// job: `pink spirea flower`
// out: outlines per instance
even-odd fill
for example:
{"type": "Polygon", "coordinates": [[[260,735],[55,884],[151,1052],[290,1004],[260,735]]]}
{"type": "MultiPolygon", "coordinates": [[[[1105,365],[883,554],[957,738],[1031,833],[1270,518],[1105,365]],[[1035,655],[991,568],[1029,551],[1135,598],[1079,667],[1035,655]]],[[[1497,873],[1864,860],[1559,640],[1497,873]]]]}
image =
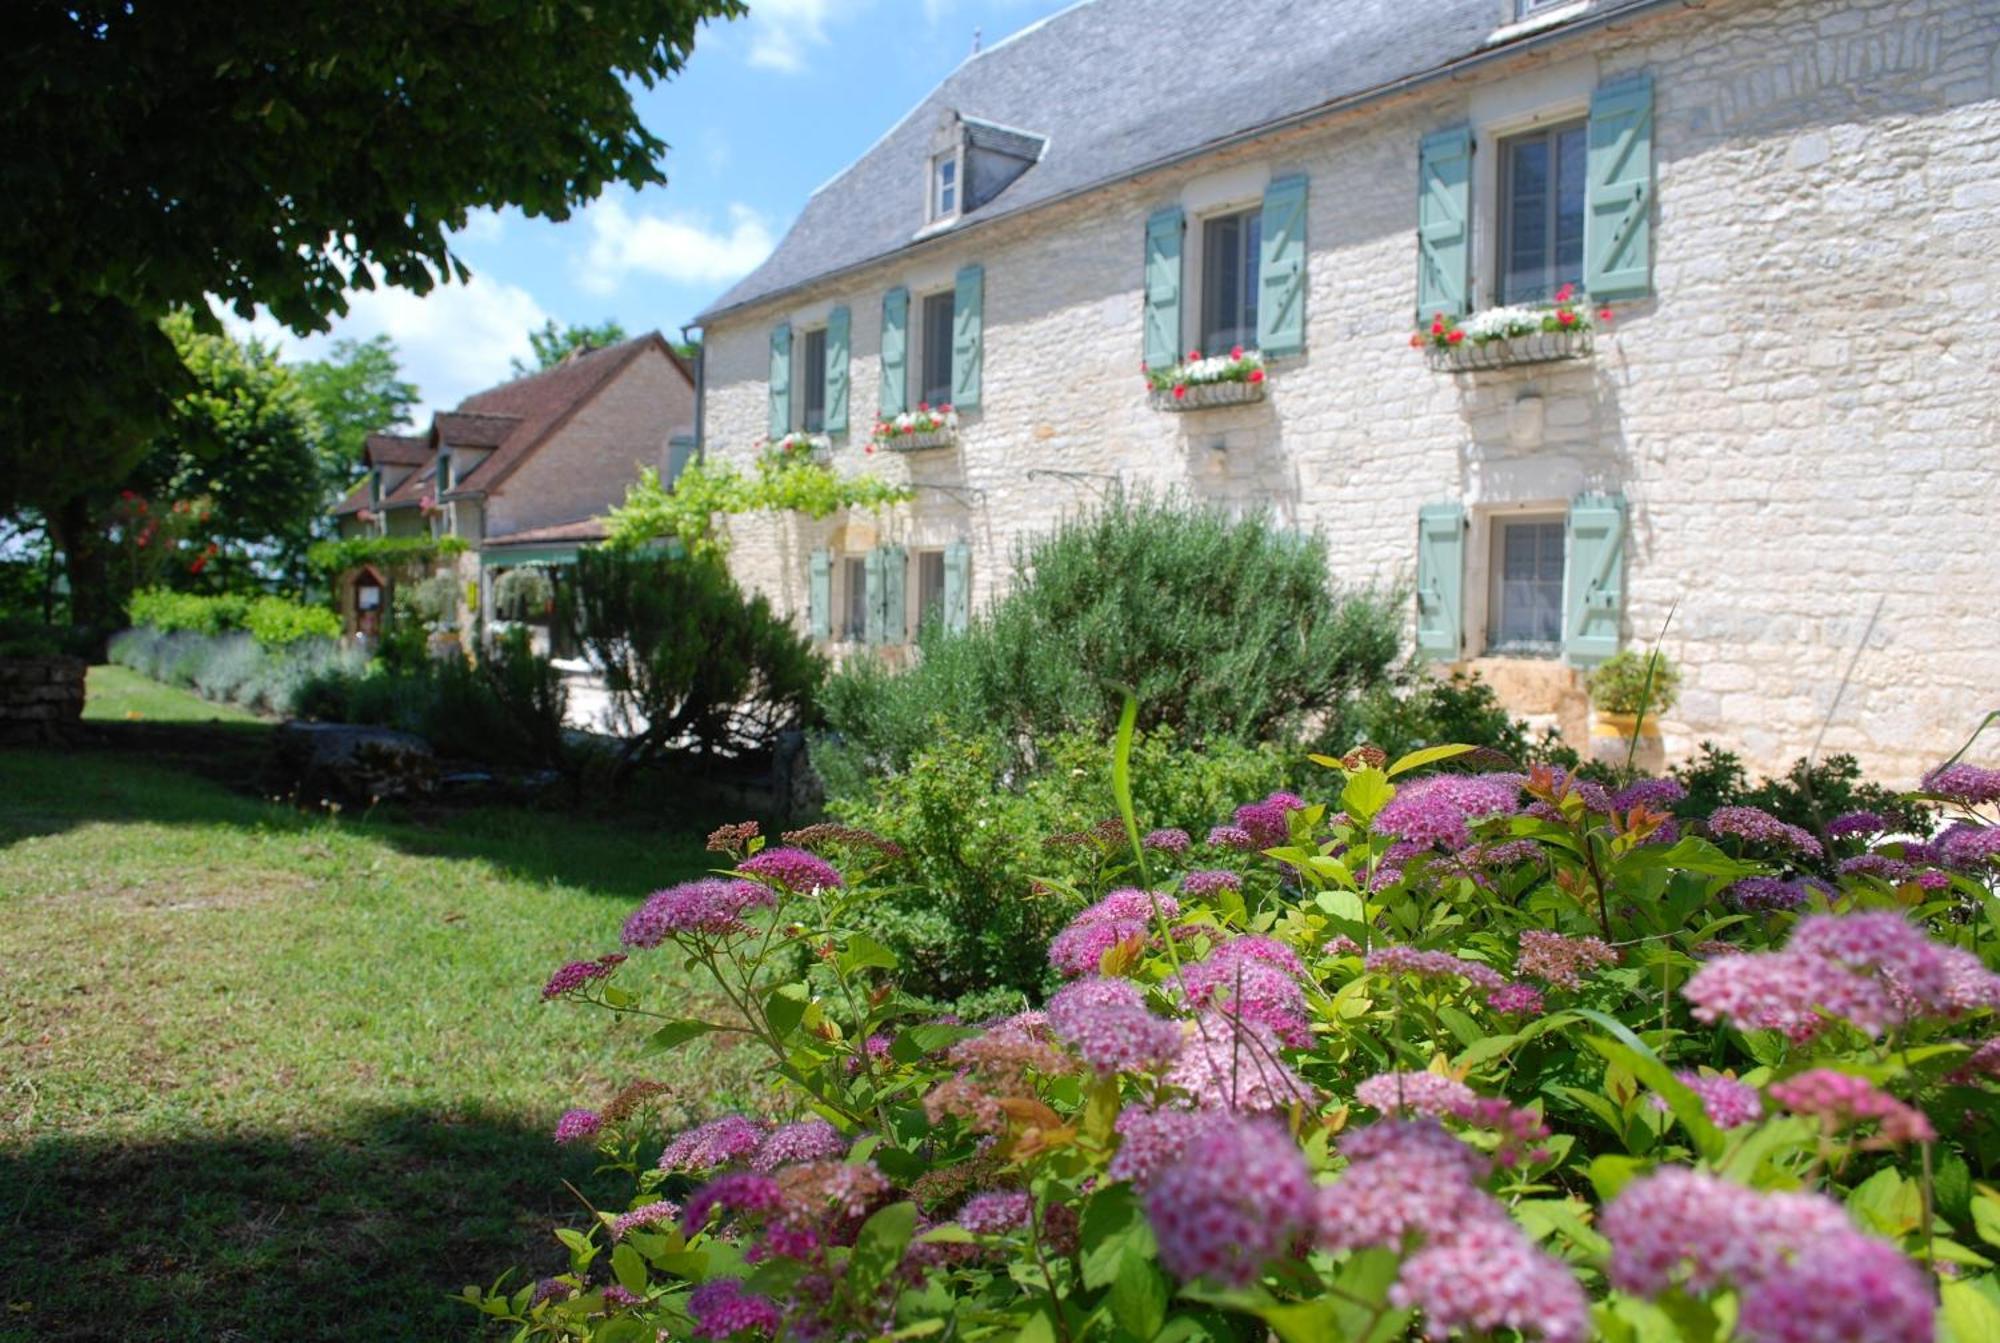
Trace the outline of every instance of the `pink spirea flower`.
{"type": "Polygon", "coordinates": [[[1766,844],[1816,857],[1822,856],[1822,847],[1812,835],[1801,828],[1782,821],[1762,809],[1750,806],[1726,806],[1715,810],[1708,818],[1707,825],[1712,834],[1737,837],[1748,842],[1766,844]]]}
{"type": "Polygon", "coordinates": [[[1489,993],[1485,1003],[1490,1009],[1502,1015],[1527,1017],[1542,1015],[1545,1009],[1544,997],[1540,990],[1526,984],[1510,984],[1489,993]]]}
{"type": "Polygon", "coordinates": [[[1837,815],[1825,825],[1825,832],[1829,838],[1846,838],[1861,835],[1869,835],[1883,833],[1889,828],[1886,820],[1880,813],[1870,810],[1858,810],[1837,815]]]}
{"type": "Polygon", "coordinates": [[[538,1280],[530,1301],[530,1307],[537,1306],[551,1300],[565,1300],[571,1295],[572,1285],[554,1277],[538,1280]]]}
{"type": "Polygon", "coordinates": [[[1267,1026],[1287,1044],[1300,1049],[1312,1043],[1304,993],[1299,982],[1304,976],[1304,969],[1291,949],[1268,938],[1244,937],[1218,945],[1204,960],[1184,967],[1178,979],[1189,1004],[1196,1007],[1220,1007],[1235,1016],[1267,1026]]]}
{"type": "Polygon", "coordinates": [[[1182,879],[1182,892],[1196,898],[1212,896],[1222,890],[1241,890],[1243,878],[1235,872],[1221,869],[1207,869],[1188,872],[1182,879]]]}
{"type": "Polygon", "coordinates": [[[774,906],[775,900],[770,889],[750,881],[710,877],[684,883],[655,892],[627,919],[620,938],[626,946],[653,949],[675,934],[729,935],[749,931],[743,916],[753,908],[774,906]]]}
{"type": "Polygon", "coordinates": [[[681,1211],[679,1205],[665,1200],[659,1200],[628,1211],[616,1217],[610,1231],[610,1238],[615,1241],[620,1239],[631,1230],[652,1226],[664,1222],[678,1221],[681,1211]]]}
{"type": "Polygon", "coordinates": [[[1153,1015],[1146,1007],[1139,989],[1128,980],[1085,977],[1057,992],[1048,1002],[1049,1029],[1100,1073],[1152,1071],[1167,1065],[1180,1051],[1182,1034],[1179,1024],[1153,1015]]]}
{"type": "Polygon", "coordinates": [[[1581,987],[1583,976],[1599,967],[1619,963],[1619,953],[1597,937],[1567,937],[1553,932],[1530,930],[1521,934],[1515,969],[1518,973],[1540,979],[1553,986],[1572,990],[1581,987]]]}
{"type": "Polygon", "coordinates": [[[553,972],[540,994],[544,1000],[551,1000],[573,991],[594,980],[608,977],[626,957],[614,954],[589,961],[578,961],[567,963],[553,972]]]}
{"type": "Polygon", "coordinates": [[[1248,830],[1239,825],[1217,825],[1210,830],[1206,841],[1209,846],[1244,851],[1254,850],[1259,847],[1248,830]]]}
{"type": "Polygon", "coordinates": [[[1935,768],[1925,775],[1922,784],[1922,791],[1972,806],[2000,802],[2000,769],[1988,769],[1962,763],[1956,763],[1935,768]]]}
{"type": "Polygon", "coordinates": [[[1957,1016],[1981,1008],[2000,1005],[2000,980],[1970,951],[1934,942],[1900,915],[1883,912],[1813,917],[1802,920],[1787,943],[1787,949],[1822,957],[1863,976],[1872,971],[1886,988],[1898,1020],[1957,1016]]]}
{"type": "Polygon", "coordinates": [[[1180,912],[1179,902],[1169,894],[1128,887],[1115,889],[1098,901],[1077,914],[1072,921],[1072,925],[1105,922],[1140,921],[1145,922],[1160,918],[1172,921],[1180,912]]]}
{"type": "Polygon", "coordinates": [[[1544,850],[1538,842],[1532,839],[1518,839],[1495,842],[1476,843],[1460,851],[1457,856],[1470,867],[1507,868],[1530,862],[1540,862],[1544,856],[1544,850]]]}
{"type": "Polygon", "coordinates": [[[1953,868],[1976,869],[2000,859],[2000,826],[1982,826],[1958,822],[1943,832],[1932,842],[1941,862],[1953,868]]]}
{"type": "Polygon", "coordinates": [[[1071,977],[1096,974],[1106,953],[1121,944],[1136,939],[1142,941],[1148,936],[1148,924],[1138,920],[1119,920],[1088,923],[1074,922],[1059,933],[1050,943],[1048,957],[1051,966],[1063,975],[1071,977]]]}
{"type": "Polygon", "coordinates": [[[1486,1160],[1432,1119],[1384,1121],[1355,1131],[1342,1141],[1340,1150],[1350,1163],[1337,1180],[1317,1191],[1317,1241],[1327,1249],[1340,1251],[1371,1247],[1402,1248],[1409,1235],[1438,1239],[1487,1211],[1489,1198],[1477,1185],[1490,1171],[1486,1160]]]}
{"type": "Polygon", "coordinates": [[[1664,810],[1673,804],[1685,800],[1687,795],[1684,786],[1673,778],[1645,778],[1634,782],[1612,796],[1611,809],[1622,812],[1641,805],[1656,811],[1664,810]]]}
{"type": "Polygon", "coordinates": [[[1822,1009],[1848,1021],[1866,1034],[1879,1035],[1894,1017],[1888,994],[1878,982],[1858,976],[1823,958],[1786,949],[1776,953],[1721,955],[1700,968],[1680,990],[1697,1020],[1710,1024],[1727,1021],[1742,1030],[1774,1029],[1801,1043],[1818,1035],[1827,1025],[1822,1009]]]}
{"type": "Polygon", "coordinates": [[[766,1132],[762,1125],[742,1115],[727,1115],[702,1124],[679,1135],[666,1144],[659,1161],[659,1169],[670,1172],[692,1172],[708,1170],[750,1157],[762,1145],[766,1132]]]}
{"type": "Polygon", "coordinates": [[[1422,979],[1430,979],[1457,976],[1478,987],[1493,990],[1503,987],[1508,981],[1491,967],[1441,951],[1427,951],[1405,946],[1387,946],[1370,951],[1363,964],[1368,971],[1384,974],[1407,974],[1422,979]]]}
{"type": "Polygon", "coordinates": [[[1143,1187],[1156,1173],[1179,1158],[1193,1138],[1223,1120],[1214,1112],[1166,1108],[1158,1109],[1136,1104],[1124,1107],[1114,1125],[1121,1142],[1108,1167],[1109,1177],[1143,1187]]]}
{"type": "Polygon", "coordinates": [[[718,1176],[697,1190],[688,1200],[683,1211],[682,1224],[690,1233],[707,1225],[710,1212],[718,1208],[740,1212],[768,1212],[783,1207],[784,1199],[777,1182],[768,1174],[740,1171],[718,1176]]]}
{"type": "Polygon", "coordinates": [[[1278,800],[1269,799],[1237,807],[1233,817],[1235,825],[1248,834],[1254,847],[1260,849],[1287,845],[1290,840],[1290,835],[1287,808],[1278,800]]]}
{"type": "Polygon", "coordinates": [[[1934,1141],[1936,1134],[1926,1115],[1877,1087],[1865,1078],[1828,1069],[1814,1069],[1773,1084],[1768,1089],[1772,1100],[1797,1114],[1819,1117],[1837,1131],[1865,1123],[1877,1123],[1881,1140],[1890,1143],[1934,1141]]]}
{"type": "Polygon", "coordinates": [[[587,1141],[596,1137],[602,1126],[602,1119],[596,1112],[586,1109],[574,1108],[564,1112],[560,1117],[554,1132],[554,1142],[566,1145],[587,1141]]]}
{"type": "Polygon", "coordinates": [[[1184,1040],[1180,1055],[1163,1080],[1170,1087],[1185,1093],[1198,1109],[1259,1112],[1286,1108],[1296,1102],[1311,1102],[1316,1092],[1279,1057],[1280,1042],[1274,1032],[1262,1023],[1217,1012],[1205,1013],[1184,1040]]]}
{"type": "Polygon", "coordinates": [[[830,1122],[816,1117],[779,1127],[766,1136],[749,1159],[751,1169],[766,1172],[797,1162],[836,1159],[847,1151],[847,1141],[830,1122]]]}
{"type": "Polygon", "coordinates": [[[1678,1071],[1675,1077],[1697,1095],[1708,1119],[1719,1128],[1728,1129],[1752,1122],[1763,1116],[1763,1105],[1756,1088],[1735,1079],[1715,1074],[1704,1075],[1691,1071],[1678,1071]]]}
{"type": "Polygon", "coordinates": [[[1608,1275],[1615,1288],[1652,1298],[1677,1284],[1698,1295],[1725,1286],[1747,1287],[1763,1280],[1801,1249],[1828,1235],[1852,1232],[1845,1210],[1825,1196],[1809,1193],[1762,1193],[1686,1167],[1666,1167],[1631,1182],[1603,1209],[1598,1228],[1613,1243],[1608,1275]]]}
{"type": "Polygon", "coordinates": [[[1936,1336],[1935,1308],[1929,1283],[1919,1268],[1892,1245],[1852,1229],[1823,1236],[1803,1249],[1794,1261],[1777,1268],[1741,1296],[1737,1331],[1745,1343],[1823,1343],[1850,1340],[1872,1343],[1930,1343],[1936,1336]]]}
{"type": "Polygon", "coordinates": [[[979,1235],[1002,1235],[1027,1227],[1030,1221],[1031,1207],[1030,1195],[1022,1191],[991,1191],[977,1194],[967,1200],[953,1220],[970,1232],[979,1235]]]}
{"type": "Polygon", "coordinates": [[[1805,904],[1810,894],[1804,883],[1765,876],[1754,876],[1738,880],[1726,889],[1725,895],[1740,909],[1747,912],[1769,912],[1794,910],[1805,904]]]}
{"type": "Polygon", "coordinates": [[[1270,1259],[1282,1252],[1313,1216],[1315,1196],[1309,1170],[1300,1149],[1284,1127],[1270,1120],[1240,1119],[1216,1125],[1193,1139],[1182,1156],[1152,1179],[1143,1200],[1158,1242],[1160,1264],[1181,1279],[1207,1279],[1233,1286],[1248,1285],[1270,1259]]]}
{"type": "Polygon", "coordinates": [[[805,850],[791,847],[779,847],[761,851],[740,863],[740,870],[763,878],[796,892],[806,892],[819,888],[834,889],[843,886],[842,878],[836,869],[824,859],[805,850]]]}
{"type": "Polygon", "coordinates": [[[1849,857],[1840,861],[1836,867],[1839,874],[1845,876],[1870,876],[1894,885],[1910,879],[1916,870],[1908,863],[1881,853],[1867,853],[1849,857]]]}
{"type": "Polygon", "coordinates": [[[607,1306],[623,1308],[642,1304],[645,1298],[631,1292],[619,1284],[613,1283],[606,1286],[602,1292],[603,1301],[607,1306]]]}
{"type": "Polygon", "coordinates": [[[1475,1093],[1461,1081],[1431,1072],[1393,1071],[1376,1075],[1360,1083],[1354,1090],[1358,1101],[1388,1115],[1410,1115],[1439,1116],[1455,1113],[1475,1101],[1475,1093]]]}
{"type": "Polygon", "coordinates": [[[775,1303],[766,1297],[748,1292],[740,1278],[713,1278],[696,1287],[687,1300],[687,1310],[694,1323],[694,1336],[722,1341],[747,1331],[773,1335],[782,1327],[783,1317],[775,1303]]]}
{"type": "Polygon", "coordinates": [[[1447,1242],[1425,1246],[1406,1259],[1390,1295],[1390,1304],[1423,1312],[1426,1338],[1442,1341],[1460,1331],[1489,1337],[1508,1329],[1552,1343],[1582,1343],[1592,1335],[1588,1300],[1576,1278],[1561,1262],[1533,1245],[1519,1227],[1496,1210],[1457,1229],[1447,1242]]]}
{"type": "Polygon", "coordinates": [[[1178,856],[1187,852],[1191,845],[1191,838],[1185,830],[1175,827],[1153,829],[1142,838],[1142,847],[1178,856]]]}

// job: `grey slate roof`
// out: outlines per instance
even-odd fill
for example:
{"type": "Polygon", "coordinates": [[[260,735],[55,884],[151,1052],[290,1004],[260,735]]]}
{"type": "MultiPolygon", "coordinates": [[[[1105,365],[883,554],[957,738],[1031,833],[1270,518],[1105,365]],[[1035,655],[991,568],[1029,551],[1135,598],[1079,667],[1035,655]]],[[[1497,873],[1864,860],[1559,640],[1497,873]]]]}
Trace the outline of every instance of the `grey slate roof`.
{"type": "MultiPolygon", "coordinates": [[[[1493,0],[1111,0],[1086,0],[968,59],[888,134],[813,197],[769,259],[710,305],[697,322],[845,268],[888,255],[911,243],[922,222],[918,215],[932,134],[943,110],[1049,138],[1040,160],[991,200],[965,213],[958,227],[1017,212],[1194,152],[1246,131],[1433,70],[1480,51],[1500,19],[1493,0]]],[[[1653,0],[1601,0],[1592,16],[1650,6],[1653,0]]]]}

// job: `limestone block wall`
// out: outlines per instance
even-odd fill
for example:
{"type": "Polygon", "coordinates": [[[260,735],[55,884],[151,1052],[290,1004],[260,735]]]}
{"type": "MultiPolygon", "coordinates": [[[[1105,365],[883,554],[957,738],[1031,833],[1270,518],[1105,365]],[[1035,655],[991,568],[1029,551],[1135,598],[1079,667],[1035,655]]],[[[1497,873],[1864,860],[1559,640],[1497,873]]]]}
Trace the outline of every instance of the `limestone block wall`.
{"type": "MultiPolygon", "coordinates": [[[[831,284],[736,313],[707,329],[707,451],[746,461],[767,429],[768,331],[779,320],[809,328],[836,302],[851,308],[853,433],[835,444],[837,465],[910,480],[918,498],[878,519],[737,518],[731,560],[742,578],[803,619],[809,551],[970,541],[976,606],[1005,588],[1013,543],[1092,501],[1111,480],[1169,488],[1230,508],[1270,508],[1285,525],[1325,528],[1343,581],[1395,585],[1413,577],[1418,507],[1455,499],[1469,510],[1467,657],[1480,658],[1492,521],[1513,512],[1557,511],[1581,490],[1620,491],[1629,503],[1624,641],[1643,648],[1656,638],[1685,671],[1682,701],[1665,723],[1670,754],[1713,739],[1772,771],[1811,749],[1855,752],[1873,769],[1905,781],[1956,747],[2000,689],[1991,533],[2000,512],[2000,331],[1989,315],[2000,294],[2000,28],[1989,0],[1825,4],[1802,0],[1726,0],[1671,9],[1531,57],[934,244],[831,284]],[[1644,68],[1655,95],[1654,296],[1619,306],[1592,359],[1479,374],[1434,373],[1408,344],[1415,290],[1414,192],[1420,136],[1469,119],[1484,151],[1502,128],[1571,114],[1599,80],[1644,68]],[[1178,415],[1150,409],[1141,380],[1140,237],[1148,213],[1175,201],[1194,211],[1256,196],[1271,176],[1297,170],[1309,176],[1307,352],[1273,364],[1264,402],[1178,415]],[[864,451],[877,391],[881,295],[900,283],[920,297],[972,260],[985,266],[984,408],[967,416],[958,448],[908,457],[864,451]]],[[[1499,670],[1523,710],[1568,727],[1580,713],[1575,678],[1560,667],[1499,670]]],[[[1484,285],[1495,249],[1480,168],[1473,231],[1484,285]]]]}
{"type": "Polygon", "coordinates": [[[80,658],[60,657],[0,658],[0,742],[16,743],[56,741],[79,724],[85,700],[86,664],[80,658]]]}

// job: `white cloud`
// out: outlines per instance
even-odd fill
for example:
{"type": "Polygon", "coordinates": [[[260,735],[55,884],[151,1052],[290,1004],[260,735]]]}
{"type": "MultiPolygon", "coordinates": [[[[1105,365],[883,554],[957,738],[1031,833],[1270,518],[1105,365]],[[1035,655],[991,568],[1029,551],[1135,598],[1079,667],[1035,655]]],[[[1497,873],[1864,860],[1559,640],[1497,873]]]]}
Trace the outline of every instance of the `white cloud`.
{"type": "Polygon", "coordinates": [[[502,216],[495,210],[479,209],[469,213],[466,226],[453,236],[455,240],[475,244],[484,244],[499,241],[504,231],[502,216]]]}
{"type": "Polygon", "coordinates": [[[727,228],[713,229],[703,218],[682,212],[655,214],[633,211],[620,199],[603,199],[585,211],[591,239],[581,262],[580,286],[595,294],[615,293],[627,276],[637,272],[679,283],[712,286],[736,279],[749,271],[769,254],[776,241],[770,228],[756,211],[740,203],[729,206],[727,228]]]}
{"type": "Polygon", "coordinates": [[[826,21],[834,9],[834,0],[758,0],[751,10],[746,25],[750,46],[747,59],[752,67],[787,73],[802,73],[807,67],[809,49],[827,45],[826,21]]]}

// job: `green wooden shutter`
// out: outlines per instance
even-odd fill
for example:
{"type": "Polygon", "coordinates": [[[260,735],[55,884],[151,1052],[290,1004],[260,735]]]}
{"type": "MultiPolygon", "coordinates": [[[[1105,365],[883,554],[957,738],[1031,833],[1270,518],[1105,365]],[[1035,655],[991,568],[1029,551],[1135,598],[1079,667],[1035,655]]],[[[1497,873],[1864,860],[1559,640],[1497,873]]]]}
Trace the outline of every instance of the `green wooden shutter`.
{"type": "Polygon", "coordinates": [[[829,550],[819,549],[810,554],[808,606],[811,638],[821,641],[830,640],[832,635],[832,558],[829,550]]]}
{"type": "Polygon", "coordinates": [[[901,644],[907,641],[906,599],[907,554],[903,547],[890,545],[878,548],[873,554],[879,558],[878,567],[880,581],[870,591],[879,597],[878,642],[884,644],[901,644]]]}
{"type": "Polygon", "coordinates": [[[1260,228],[1260,287],[1257,314],[1257,344],[1267,357],[1299,353],[1304,347],[1306,283],[1307,178],[1301,173],[1275,179],[1269,186],[1263,200],[1260,228]]]}
{"type": "Polygon", "coordinates": [[[1419,656],[1428,660],[1455,661],[1462,649],[1465,524],[1464,509],[1458,504],[1424,505],[1419,516],[1416,645],[1419,656]]]}
{"type": "Polygon", "coordinates": [[[1417,321],[1422,324],[1441,312],[1449,316],[1462,316],[1468,310],[1470,275],[1470,231],[1472,134],[1469,128],[1460,127],[1427,135],[1420,144],[1419,163],[1417,321]]]}
{"type": "Polygon", "coordinates": [[[1150,369],[1169,367],[1178,362],[1181,340],[1182,249],[1185,219],[1179,206],[1156,211],[1147,221],[1144,248],[1144,363],[1150,369]]]}
{"type": "Polygon", "coordinates": [[[884,417],[902,414],[907,408],[907,324],[910,296],[906,288],[895,287],[884,294],[880,365],[879,410],[884,417]]]}
{"type": "Polygon", "coordinates": [[[971,547],[965,542],[953,542],[944,549],[943,615],[945,628],[952,632],[962,632],[968,628],[970,615],[971,567],[971,547]]]}
{"type": "Polygon", "coordinates": [[[961,268],[956,277],[953,315],[952,404],[956,410],[974,409],[979,406],[982,387],[983,341],[983,268],[975,263],[961,268]]]}
{"type": "Polygon", "coordinates": [[[1650,291],[1650,226],[1652,183],[1653,94],[1651,77],[1642,73],[1602,85],[1593,96],[1588,127],[1587,204],[1585,223],[1585,290],[1596,300],[1640,296],[1650,291]]]}
{"type": "Polygon", "coordinates": [[[791,428],[790,399],[791,367],[791,328],[789,323],[782,323],[772,329],[770,340],[769,407],[769,433],[774,438],[784,435],[791,428]]]}
{"type": "Polygon", "coordinates": [[[828,433],[844,433],[848,427],[850,340],[850,314],[848,308],[843,305],[834,307],[829,316],[826,337],[826,355],[823,428],[828,433]]]}
{"type": "Polygon", "coordinates": [[[1566,544],[1564,643],[1570,662],[1589,666],[1618,652],[1623,612],[1626,503],[1622,495],[1579,495],[1569,511],[1566,544]]]}
{"type": "Polygon", "coordinates": [[[867,552],[863,562],[864,588],[864,641],[872,646],[884,643],[884,550],[878,547],[867,552]]]}

